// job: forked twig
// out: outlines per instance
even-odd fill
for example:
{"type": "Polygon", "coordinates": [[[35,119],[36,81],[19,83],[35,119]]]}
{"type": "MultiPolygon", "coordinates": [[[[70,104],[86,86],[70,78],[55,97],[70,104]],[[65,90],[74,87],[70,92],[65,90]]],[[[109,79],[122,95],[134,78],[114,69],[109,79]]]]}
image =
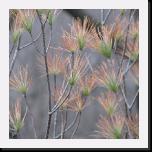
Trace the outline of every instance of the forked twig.
{"type": "MultiPolygon", "coordinates": [[[[79,115],[79,112],[77,112],[75,116],[75,117],[70,125],[65,129],[63,133],[64,133],[70,130],[75,124],[79,115]]],[[[56,136],[56,139],[60,137],[62,135],[60,134],[56,136]]]]}
{"type": "Polygon", "coordinates": [[[19,49],[20,51],[25,48],[30,46],[37,41],[38,41],[38,40],[40,37],[42,33],[40,32],[38,36],[34,39],[33,38],[33,42],[28,42],[30,43],[24,44],[24,45],[19,47],[19,49]]]}

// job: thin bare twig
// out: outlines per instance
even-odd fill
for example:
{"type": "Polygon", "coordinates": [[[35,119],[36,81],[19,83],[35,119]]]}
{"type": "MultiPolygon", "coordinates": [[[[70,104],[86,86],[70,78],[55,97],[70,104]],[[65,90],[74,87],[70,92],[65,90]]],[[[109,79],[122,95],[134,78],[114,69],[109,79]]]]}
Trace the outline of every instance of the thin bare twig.
{"type": "Polygon", "coordinates": [[[65,129],[67,121],[67,111],[65,110],[66,111],[62,110],[61,113],[61,139],[65,138],[64,137],[65,129]]]}
{"type": "Polygon", "coordinates": [[[34,118],[29,105],[27,100],[27,96],[28,95],[24,94],[24,97],[27,109],[29,112],[31,120],[33,130],[35,139],[37,139],[37,135],[36,130],[34,123],[34,118]]]}
{"type": "Polygon", "coordinates": [[[47,14],[46,19],[43,25],[44,27],[44,29],[49,16],[50,10],[49,10],[47,14]]]}
{"type": "MultiPolygon", "coordinates": [[[[57,120],[58,112],[57,110],[54,114],[54,123],[53,134],[53,138],[55,138],[56,134],[56,126],[57,120]]],[[[54,104],[56,101],[55,100],[56,88],[57,88],[56,85],[56,75],[54,75],[54,104]]]]}
{"type": "MultiPolygon", "coordinates": [[[[51,110],[51,93],[50,82],[48,68],[47,55],[46,48],[47,50],[46,45],[45,34],[44,27],[44,23],[43,25],[42,20],[38,11],[37,9],[36,11],[41,25],[42,34],[43,42],[43,49],[45,64],[46,74],[48,89],[49,97],[48,104],[49,108],[48,106],[49,113],[51,110]]],[[[47,128],[45,138],[48,139],[50,130],[51,122],[51,117],[53,116],[49,115],[47,126],[47,128]]]]}
{"type": "Polygon", "coordinates": [[[62,110],[61,112],[61,139],[63,139],[64,126],[64,114],[62,110]]]}
{"type": "Polygon", "coordinates": [[[71,85],[68,93],[66,97],[58,104],[57,103],[57,107],[56,105],[52,110],[53,111],[51,111],[47,114],[51,115],[63,105],[65,101],[69,98],[72,88],[72,87],[71,85]]]}
{"type": "Polygon", "coordinates": [[[79,117],[77,125],[73,132],[71,136],[71,138],[73,138],[78,129],[78,128],[80,124],[81,116],[81,112],[79,112],[79,117]]]}
{"type": "Polygon", "coordinates": [[[120,72],[123,64],[125,53],[126,55],[126,49],[127,51],[126,47],[127,49],[127,44],[129,31],[130,25],[133,17],[136,10],[134,10],[132,14],[130,12],[129,23],[127,25],[127,29],[125,39],[123,51],[122,56],[119,67],[118,72],[117,76],[118,75],[119,75],[120,72]]]}
{"type": "MultiPolygon", "coordinates": [[[[122,69],[125,53],[126,55],[127,45],[128,37],[130,25],[133,17],[136,10],[135,9],[131,15],[131,11],[130,10],[129,22],[127,26],[126,36],[125,39],[123,51],[122,56],[119,67],[117,75],[118,77],[120,72],[121,72],[121,67],[122,69]]],[[[125,80],[125,75],[123,75],[123,88],[124,86],[123,90],[121,87],[122,92],[125,102],[125,109],[126,117],[129,117],[128,108],[129,104],[128,106],[128,102],[126,97],[126,93],[125,80]]],[[[126,138],[128,135],[128,130],[127,128],[126,138]]]]}
{"type": "Polygon", "coordinates": [[[18,42],[17,47],[14,53],[11,64],[10,64],[9,77],[10,77],[14,67],[19,51],[19,48],[21,40],[21,36],[20,35],[18,42]]]}
{"type": "Polygon", "coordinates": [[[127,107],[129,107],[127,99],[124,91],[122,87],[121,86],[121,91],[125,102],[127,105],[127,107]]]}
{"type": "MultiPolygon", "coordinates": [[[[126,96],[126,86],[125,77],[123,75],[123,82],[124,94],[126,96]]],[[[128,107],[127,102],[129,101],[125,102],[125,107],[126,115],[127,119],[129,115],[128,111],[128,107]]],[[[128,98],[126,98],[126,99],[127,99],[128,98]]]]}
{"type": "MultiPolygon", "coordinates": [[[[71,84],[69,91],[67,95],[63,100],[62,102],[61,100],[66,91],[68,87],[68,82],[67,84],[62,94],[62,95],[55,106],[53,107],[51,112],[49,112],[49,115],[51,115],[63,105],[65,101],[69,98],[71,91],[73,87],[71,84]]],[[[73,72],[74,60],[75,59],[74,56],[74,52],[72,52],[71,61],[72,68],[72,72],[73,72]]]]}
{"type": "Polygon", "coordinates": [[[9,53],[9,58],[10,58],[15,46],[15,43],[13,43],[12,47],[9,53]]]}
{"type": "MultiPolygon", "coordinates": [[[[47,53],[51,45],[52,40],[52,36],[50,36],[50,37],[47,48],[46,47],[46,51],[47,53]]],[[[53,27],[54,26],[50,26],[50,35],[52,35],[53,27]]]]}
{"type": "Polygon", "coordinates": [[[40,33],[34,40],[33,38],[33,42],[28,42],[30,43],[24,44],[24,45],[19,47],[19,49],[20,51],[25,48],[28,47],[37,41],[38,41],[38,40],[40,37],[42,33],[40,33]]]}
{"type": "Polygon", "coordinates": [[[58,112],[57,110],[54,114],[54,120],[53,133],[53,138],[55,138],[56,134],[56,130],[57,120],[58,112]]]}
{"type": "MultiPolygon", "coordinates": [[[[25,48],[31,45],[36,42],[39,38],[41,34],[41,33],[36,37],[38,38],[33,39],[32,42],[31,42],[20,47],[21,35],[19,38],[17,45],[17,47],[14,53],[10,67],[9,76],[10,76],[14,67],[14,65],[16,61],[16,59],[20,51],[25,48]]],[[[40,53],[40,52],[39,51],[39,53],[40,53]]],[[[10,55],[11,55],[11,54],[10,53],[10,55]]]]}
{"type": "Polygon", "coordinates": [[[103,25],[104,17],[104,9],[101,9],[101,25],[103,25]]]}
{"type": "Polygon", "coordinates": [[[90,68],[91,72],[93,72],[93,68],[89,60],[89,57],[85,56],[88,64],[90,68]]]}
{"type": "Polygon", "coordinates": [[[37,52],[38,53],[43,56],[45,56],[38,50],[40,49],[38,49],[33,37],[32,33],[29,33],[32,40],[33,46],[34,44],[35,49],[37,52]]]}
{"type": "Polygon", "coordinates": [[[65,129],[66,125],[67,125],[67,121],[68,111],[66,109],[64,112],[65,116],[64,114],[64,122],[63,135],[63,139],[64,137],[65,131],[64,133],[65,129]]]}
{"type": "Polygon", "coordinates": [[[134,104],[139,93],[139,87],[135,95],[131,104],[130,106],[129,104],[129,108],[128,106],[129,110],[131,110],[134,104]]]}
{"type": "Polygon", "coordinates": [[[124,71],[123,75],[125,76],[128,72],[134,65],[137,61],[136,59],[134,62],[132,62],[129,66],[128,64],[128,68],[124,71]]]}
{"type": "Polygon", "coordinates": [[[62,108],[61,111],[61,132],[60,136],[61,134],[60,138],[63,139],[64,139],[64,133],[67,121],[67,111],[62,108]]]}
{"type": "Polygon", "coordinates": [[[127,103],[127,107],[130,111],[133,106],[137,97],[139,93],[139,88],[137,91],[131,103],[131,105],[129,105],[124,91],[122,88],[121,86],[121,88],[122,94],[124,98],[126,105],[127,103]]]}
{"type": "Polygon", "coordinates": [[[107,20],[108,20],[108,18],[110,15],[112,11],[112,9],[110,9],[107,13],[105,19],[103,21],[102,25],[105,25],[107,20]]]}
{"type": "MultiPolygon", "coordinates": [[[[75,116],[75,117],[70,125],[65,129],[63,133],[67,132],[68,131],[74,126],[79,115],[79,112],[77,112],[75,116]]],[[[60,137],[62,135],[60,134],[56,136],[56,139],[60,137]]]]}

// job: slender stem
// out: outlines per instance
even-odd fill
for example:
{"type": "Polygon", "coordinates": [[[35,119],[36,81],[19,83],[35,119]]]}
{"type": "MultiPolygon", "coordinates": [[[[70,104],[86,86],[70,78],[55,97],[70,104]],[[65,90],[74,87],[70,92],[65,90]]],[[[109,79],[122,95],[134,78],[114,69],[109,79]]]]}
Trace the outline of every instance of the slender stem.
{"type": "MultiPolygon", "coordinates": [[[[126,97],[126,93],[124,92],[126,92],[124,87],[124,91],[121,87],[123,97],[124,97],[125,102],[125,106],[126,116],[128,119],[130,116],[131,110],[135,102],[136,98],[137,97],[139,93],[139,88],[137,91],[135,95],[131,104],[132,105],[129,105],[126,97]]],[[[125,137],[126,137],[127,139],[130,134],[129,128],[126,122],[126,130],[127,128],[125,137]]],[[[125,84],[124,85],[125,87],[125,84]]]]}
{"type": "MultiPolygon", "coordinates": [[[[128,108],[129,104],[128,106],[128,101],[126,97],[126,90],[125,86],[124,82],[125,84],[124,77],[123,75],[123,89],[121,86],[121,91],[124,98],[124,102],[125,100],[124,104],[125,110],[125,115],[127,119],[129,116],[129,114],[128,111],[129,113],[128,108]]],[[[129,135],[129,129],[127,123],[125,123],[126,125],[125,138],[127,139],[129,135]]]]}
{"type": "MultiPolygon", "coordinates": [[[[127,26],[127,30],[126,33],[127,31],[126,35],[124,45],[122,56],[119,67],[117,75],[119,78],[119,72],[120,74],[123,65],[124,57],[126,53],[127,48],[127,44],[129,31],[130,26],[132,18],[134,14],[135,10],[134,11],[131,15],[131,11],[130,10],[129,22],[127,26]]],[[[124,90],[122,89],[123,90],[123,94],[125,101],[125,112],[127,119],[129,117],[128,108],[128,104],[126,96],[125,80],[125,75],[123,75],[123,84],[124,90]]],[[[128,138],[129,132],[129,130],[127,126],[126,125],[127,129],[126,127],[127,130],[126,131],[125,138],[128,138]]]]}
{"type": "Polygon", "coordinates": [[[71,60],[72,70],[74,67],[74,52],[72,52],[71,60]]]}
{"type": "Polygon", "coordinates": [[[37,138],[36,128],[35,127],[34,122],[34,118],[29,105],[27,100],[27,96],[25,92],[24,97],[27,109],[29,112],[29,113],[31,120],[33,130],[34,134],[34,137],[37,138]]]}
{"type": "Polygon", "coordinates": [[[123,51],[122,56],[119,67],[118,72],[117,76],[118,75],[119,77],[119,74],[121,71],[124,59],[126,53],[127,47],[128,37],[130,25],[133,17],[136,10],[135,9],[131,15],[131,11],[130,10],[129,23],[127,25],[127,29],[125,39],[123,51]]]}
{"type": "Polygon", "coordinates": [[[35,42],[32,34],[33,33],[29,33],[32,40],[32,44],[34,45],[36,51],[43,56],[43,55],[39,50],[37,47],[36,42],[35,44],[36,40],[35,42]]]}
{"type": "MultiPolygon", "coordinates": [[[[42,29],[43,41],[44,53],[45,65],[47,77],[48,89],[49,93],[49,97],[50,99],[48,100],[51,100],[51,90],[50,85],[49,74],[48,69],[47,56],[46,47],[45,38],[45,34],[43,26],[41,26],[42,29]]],[[[50,108],[48,109],[51,109],[51,102],[49,102],[49,106],[50,108]]]]}
{"type": "MultiPolygon", "coordinates": [[[[49,105],[48,109],[50,113],[51,110],[51,93],[50,82],[48,68],[47,56],[46,43],[45,36],[44,25],[43,24],[40,16],[38,11],[37,9],[37,13],[41,26],[42,33],[43,43],[43,50],[45,63],[46,75],[48,87],[48,92],[49,94],[48,107],[49,105]]],[[[51,119],[52,115],[49,115],[47,126],[47,128],[45,138],[48,139],[50,130],[51,123],[51,119]]]]}
{"type": "MultiPolygon", "coordinates": [[[[59,109],[69,97],[73,86],[71,84],[70,89],[66,97],[65,96],[65,100],[64,98],[63,101],[60,102],[60,101],[56,103],[60,103],[58,104],[53,107],[51,112],[49,112],[49,115],[52,115],[55,111],[59,109]]],[[[71,61],[72,69],[71,67],[73,73],[74,63],[74,52],[72,52],[71,61]]],[[[63,96],[68,86],[68,84],[64,91],[62,95],[63,96]]],[[[63,97],[60,98],[61,100],[62,98],[63,97]]]]}
{"type": "Polygon", "coordinates": [[[42,33],[40,33],[34,40],[33,38],[33,42],[30,42],[24,45],[19,48],[20,51],[25,48],[31,45],[37,41],[40,37],[42,33]]]}
{"type": "MultiPolygon", "coordinates": [[[[76,115],[75,116],[75,117],[70,125],[66,128],[65,129],[63,133],[66,133],[68,131],[74,126],[79,115],[79,112],[78,111],[76,115]]],[[[55,137],[58,138],[62,135],[60,134],[55,137]]]]}
{"type": "Polygon", "coordinates": [[[47,128],[45,136],[46,139],[48,139],[51,125],[51,121],[52,115],[49,115],[47,123],[47,128]]]}
{"type": "MultiPolygon", "coordinates": [[[[45,27],[49,16],[50,10],[49,10],[46,17],[46,20],[45,20],[43,25],[45,29],[45,27]]],[[[52,22],[52,21],[51,20],[51,22],[52,22]]],[[[51,26],[52,28],[52,25],[51,26]]]]}
{"type": "Polygon", "coordinates": [[[64,139],[65,130],[66,124],[67,126],[67,113],[68,115],[67,110],[65,110],[64,113],[65,114],[64,117],[64,124],[63,133],[63,137],[64,139]]]}
{"type": "Polygon", "coordinates": [[[133,99],[132,104],[128,107],[129,109],[130,112],[134,104],[139,93],[139,89],[138,89],[133,99]]]}
{"type": "Polygon", "coordinates": [[[9,53],[9,58],[10,58],[15,46],[15,43],[13,43],[12,47],[9,53]]]}
{"type": "MultiPolygon", "coordinates": [[[[63,100],[63,101],[60,102],[59,100],[60,103],[55,106],[54,107],[50,113],[49,111],[49,115],[51,115],[59,109],[69,97],[73,86],[70,86],[70,89],[67,95],[63,100]]],[[[63,138],[64,133],[64,129],[66,125],[66,122],[64,127],[63,120],[63,119],[62,117],[62,121],[61,132],[61,138],[63,138]]],[[[74,64],[74,52],[72,52],[71,60],[72,70],[73,72],[74,64]]],[[[63,97],[59,98],[62,99],[62,98],[63,97]]],[[[64,92],[63,93],[64,95],[64,92]]]]}
{"type": "MultiPolygon", "coordinates": [[[[62,93],[62,94],[56,103],[57,103],[52,109],[52,111],[58,107],[58,103],[60,103],[62,98],[63,98],[64,95],[68,88],[68,84],[66,84],[66,85],[62,93]]],[[[49,114],[51,113],[50,111],[49,114]]]]}
{"type": "Polygon", "coordinates": [[[122,87],[121,86],[121,91],[125,102],[127,105],[127,107],[129,107],[127,99],[124,91],[122,87]]]}
{"type": "MultiPolygon", "coordinates": [[[[54,114],[54,123],[53,134],[53,138],[55,138],[56,134],[56,130],[57,118],[58,112],[57,110],[54,114]]],[[[56,88],[56,75],[54,73],[54,104],[56,101],[55,100],[56,90],[57,86],[56,88]]]]}
{"type": "Polygon", "coordinates": [[[56,128],[57,120],[58,112],[57,110],[54,114],[54,123],[53,134],[53,138],[55,138],[56,134],[56,128]]]}
{"type": "Polygon", "coordinates": [[[63,101],[59,103],[56,107],[52,109],[53,110],[49,112],[49,115],[51,115],[63,105],[65,101],[69,98],[72,88],[72,86],[70,86],[70,89],[67,95],[63,100],[63,101]]]}
{"type": "Polygon", "coordinates": [[[127,49],[127,44],[129,31],[130,24],[128,24],[127,28],[127,32],[126,33],[124,45],[123,50],[122,56],[119,67],[117,76],[119,76],[119,74],[121,71],[124,59],[125,53],[126,55],[126,49],[127,51],[126,47],[127,49]]]}
{"type": "Polygon", "coordinates": [[[108,19],[108,18],[110,15],[112,11],[112,9],[110,9],[106,15],[105,19],[103,20],[103,24],[101,25],[105,25],[105,24],[108,19]]]}
{"type": "Polygon", "coordinates": [[[64,126],[64,114],[62,110],[61,112],[61,139],[63,139],[64,126]]]}
{"type": "Polygon", "coordinates": [[[124,75],[126,75],[128,72],[134,65],[137,61],[136,60],[129,65],[128,66],[123,74],[124,75]]]}
{"type": "Polygon", "coordinates": [[[61,139],[65,138],[64,137],[65,129],[67,121],[67,111],[65,110],[64,112],[64,109],[62,109],[61,114],[61,139]]]}
{"type": "Polygon", "coordinates": [[[21,38],[21,37],[20,35],[18,42],[17,47],[14,53],[10,67],[9,73],[9,77],[10,77],[14,67],[19,51],[19,49],[21,38]]]}
{"type": "MultiPolygon", "coordinates": [[[[73,86],[71,85],[68,93],[66,97],[60,102],[60,101],[56,103],[60,103],[55,106],[54,107],[50,113],[49,111],[49,115],[51,115],[59,109],[69,97],[73,86]]],[[[71,60],[72,68],[73,69],[74,65],[74,52],[72,52],[71,60]]],[[[62,99],[62,98],[63,97],[59,98],[62,99]]],[[[66,86],[66,88],[67,88],[67,87],[66,86]]],[[[65,88],[65,90],[66,90],[66,89],[65,88]]],[[[63,93],[64,95],[64,92],[63,93]]],[[[63,131],[64,133],[64,130],[63,131]]],[[[63,135],[62,134],[62,136],[63,136],[63,135]]],[[[73,71],[73,70],[72,70],[72,71],[73,71]]]]}
{"type": "MultiPolygon", "coordinates": [[[[116,22],[115,21],[112,25],[112,27],[111,31],[113,31],[114,30],[116,26],[116,22]]],[[[122,17],[121,12],[118,17],[118,18],[122,19],[122,17]]]]}
{"type": "Polygon", "coordinates": [[[79,117],[77,125],[73,132],[71,136],[71,138],[73,138],[78,129],[78,128],[80,124],[81,116],[81,111],[79,114],[79,117]]]}
{"type": "MultiPolygon", "coordinates": [[[[50,37],[46,51],[47,53],[49,48],[50,48],[52,40],[52,36],[50,36],[50,37]]],[[[53,32],[53,26],[50,25],[50,35],[54,35],[52,34],[53,32]]]]}
{"type": "Polygon", "coordinates": [[[93,68],[88,57],[86,56],[85,56],[88,64],[92,73],[93,73],[93,68]]]}
{"type": "MultiPolygon", "coordinates": [[[[54,91],[56,95],[57,87],[57,83],[56,85],[57,79],[56,74],[54,74],[54,91]]],[[[54,98],[54,100],[55,100],[55,99],[54,98]]]]}
{"type": "MultiPolygon", "coordinates": [[[[125,77],[123,75],[123,83],[124,93],[126,97],[126,89],[125,78],[125,77]]],[[[125,110],[126,112],[125,111],[126,114],[127,119],[129,116],[127,103],[125,101],[125,110]]],[[[126,99],[127,99],[128,98],[126,98],[126,99]]]]}
{"type": "Polygon", "coordinates": [[[104,9],[101,9],[101,25],[103,25],[104,19],[104,9]]]}
{"type": "MultiPolygon", "coordinates": [[[[49,111],[51,111],[51,91],[50,84],[49,75],[48,68],[47,59],[47,55],[45,51],[44,52],[45,56],[44,54],[45,61],[46,75],[47,73],[46,77],[47,75],[48,90],[49,94],[49,104],[48,102],[49,106],[49,111]]],[[[49,135],[50,124],[51,122],[51,115],[49,115],[48,126],[46,136],[47,139],[49,135]]],[[[44,50],[46,50],[45,43],[45,39],[44,32],[42,29],[43,33],[43,38],[44,50]]]]}
{"type": "Polygon", "coordinates": [[[128,69],[131,61],[129,57],[126,69],[128,69]]]}

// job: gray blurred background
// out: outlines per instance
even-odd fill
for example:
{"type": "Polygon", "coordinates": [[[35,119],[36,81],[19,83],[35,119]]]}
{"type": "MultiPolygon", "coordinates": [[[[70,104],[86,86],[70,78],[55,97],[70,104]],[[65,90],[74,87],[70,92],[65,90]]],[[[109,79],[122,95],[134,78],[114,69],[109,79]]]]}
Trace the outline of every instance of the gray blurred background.
{"type": "MultiPolygon", "coordinates": [[[[37,133],[39,138],[44,138],[48,116],[48,93],[47,86],[46,77],[40,77],[40,73],[38,69],[37,61],[37,57],[34,46],[31,45],[20,52],[14,67],[14,72],[21,64],[26,65],[27,63],[29,68],[32,76],[32,86],[27,96],[28,101],[30,105],[34,117],[34,121],[36,128],[37,133]]],[[[72,22],[73,17],[79,17],[90,16],[93,22],[97,23],[101,23],[102,15],[101,10],[95,9],[77,10],[63,10],[60,14],[56,19],[53,25],[52,40],[52,44],[56,47],[60,46],[60,42],[63,30],[69,30],[69,26],[72,22]]],[[[97,138],[92,136],[97,128],[96,125],[98,119],[100,115],[105,115],[105,113],[97,101],[93,101],[91,105],[89,106],[83,111],[79,128],[74,138],[81,138],[85,139],[92,138],[97,138]]],[[[131,102],[133,98],[136,91],[137,87],[132,78],[131,72],[127,74],[127,94],[128,102],[131,102]]],[[[30,139],[33,138],[33,131],[31,127],[31,121],[28,114],[25,121],[25,125],[21,131],[20,138],[30,139]]],[[[91,54],[91,63],[94,68],[98,63],[103,61],[104,59],[96,53],[91,50],[86,49],[86,51],[91,54]]],[[[10,105],[15,102],[18,97],[21,98],[22,105],[24,108],[24,100],[21,95],[11,90],[9,95],[10,101],[10,105]]],[[[36,17],[33,27],[32,34],[35,39],[40,32],[40,25],[38,20],[36,17]]],[[[21,45],[31,42],[31,38],[27,32],[24,32],[21,39],[21,45]]],[[[107,21],[107,24],[113,22],[116,16],[120,14],[120,10],[114,10],[110,15],[107,21]]],[[[93,90],[92,95],[95,96],[100,93],[104,88],[98,87],[93,90]]],[[[50,30],[48,24],[45,29],[47,42],[49,40],[50,34],[49,36],[50,30]]],[[[68,119],[70,123],[74,117],[74,113],[68,111],[68,119]]],[[[41,37],[36,44],[38,48],[42,48],[41,37]]],[[[11,36],[11,31],[10,34],[10,48],[12,47],[11,36]]],[[[108,10],[104,10],[104,17],[107,14],[108,10]]],[[[135,19],[138,19],[138,14],[139,13],[135,14],[135,19]]],[[[65,136],[66,139],[70,133],[70,130],[65,136]]],[[[136,103],[133,109],[138,110],[136,105],[136,103]]],[[[60,124],[60,117],[57,123],[60,124]]],[[[129,14],[129,9],[126,13],[129,14]]]]}

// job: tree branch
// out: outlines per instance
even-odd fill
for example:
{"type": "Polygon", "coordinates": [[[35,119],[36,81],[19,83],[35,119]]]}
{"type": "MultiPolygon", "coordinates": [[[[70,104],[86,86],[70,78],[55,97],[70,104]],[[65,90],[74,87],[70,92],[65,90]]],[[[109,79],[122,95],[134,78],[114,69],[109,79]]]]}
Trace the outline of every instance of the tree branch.
{"type": "MultiPolygon", "coordinates": [[[[49,97],[48,104],[49,108],[48,106],[49,113],[51,110],[51,93],[50,82],[48,69],[47,54],[46,50],[47,52],[46,48],[47,49],[46,47],[45,36],[44,25],[43,24],[40,16],[38,10],[36,10],[38,16],[41,26],[42,33],[43,43],[43,50],[45,63],[46,75],[47,82],[48,88],[49,97]]],[[[51,125],[51,117],[53,116],[49,115],[47,126],[47,128],[45,138],[48,139],[50,127],[51,125]]]]}

